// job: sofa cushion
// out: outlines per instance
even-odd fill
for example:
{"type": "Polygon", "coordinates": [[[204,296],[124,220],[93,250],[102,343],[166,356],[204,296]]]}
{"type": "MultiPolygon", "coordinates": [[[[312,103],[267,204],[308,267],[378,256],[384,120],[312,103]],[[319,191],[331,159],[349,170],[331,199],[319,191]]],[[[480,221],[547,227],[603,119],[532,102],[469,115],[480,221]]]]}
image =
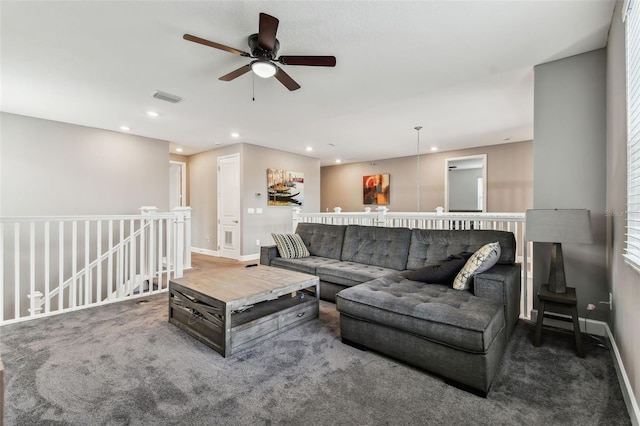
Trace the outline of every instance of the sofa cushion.
{"type": "Polygon", "coordinates": [[[310,256],[305,258],[290,259],[286,259],[278,257],[272,259],[270,266],[280,267],[286,269],[309,274],[316,275],[318,267],[330,263],[339,263],[339,260],[316,256],[310,256]]]}
{"type": "Polygon", "coordinates": [[[407,258],[411,239],[411,230],[407,228],[392,228],[372,226],[348,225],[345,231],[341,260],[351,262],[377,266],[384,268],[389,268],[402,271],[406,269],[407,258]]]}
{"type": "Polygon", "coordinates": [[[496,264],[501,252],[500,244],[496,242],[494,243],[489,243],[483,246],[470,257],[462,269],[455,278],[453,284],[453,288],[457,290],[467,290],[471,288],[471,282],[474,276],[491,268],[496,264]]]}
{"type": "Polygon", "coordinates": [[[298,234],[281,234],[271,233],[272,237],[277,247],[280,257],[287,259],[308,257],[310,254],[301,238],[298,234]]]}
{"type": "Polygon", "coordinates": [[[343,262],[329,263],[317,266],[316,273],[320,280],[333,283],[347,286],[351,286],[359,284],[381,277],[399,274],[399,271],[392,269],[373,265],[369,265],[358,263],[342,261],[343,262]]]}
{"type": "Polygon", "coordinates": [[[467,261],[473,254],[473,253],[466,252],[455,255],[449,256],[442,264],[426,266],[419,269],[403,273],[404,277],[411,280],[424,282],[430,284],[442,284],[451,285],[457,275],[465,265],[467,261]]]}
{"type": "Polygon", "coordinates": [[[336,225],[309,223],[299,223],[295,231],[300,235],[311,255],[340,260],[341,257],[346,225],[336,225]]]}
{"type": "Polygon", "coordinates": [[[451,255],[463,252],[475,252],[487,243],[499,241],[501,248],[501,253],[498,264],[514,264],[516,259],[516,245],[514,233],[506,231],[482,230],[437,230],[413,229],[406,268],[414,270],[430,265],[440,264],[451,255]]]}
{"type": "Polygon", "coordinates": [[[406,279],[400,276],[388,276],[342,290],[337,296],[337,309],[343,314],[408,332],[439,343],[473,353],[486,353],[494,340],[504,330],[505,322],[502,304],[497,301],[477,297],[466,291],[458,291],[444,285],[430,285],[406,279]]]}

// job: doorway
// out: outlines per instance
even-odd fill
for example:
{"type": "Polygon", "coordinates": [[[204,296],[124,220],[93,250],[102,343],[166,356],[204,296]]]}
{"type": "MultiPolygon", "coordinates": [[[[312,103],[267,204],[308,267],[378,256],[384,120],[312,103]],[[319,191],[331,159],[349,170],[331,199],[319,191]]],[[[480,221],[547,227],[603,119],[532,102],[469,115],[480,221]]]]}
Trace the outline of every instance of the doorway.
{"type": "Polygon", "coordinates": [[[186,207],[186,162],[170,161],[170,200],[169,208],[171,212],[176,207],[186,207]]]}
{"type": "Polygon", "coordinates": [[[486,190],[487,190],[486,182],[487,173],[486,168],[487,158],[486,154],[477,155],[445,159],[445,211],[450,212],[486,212],[487,208],[486,190]]]}
{"type": "Polygon", "coordinates": [[[240,259],[240,245],[241,237],[240,214],[240,175],[239,154],[224,156],[218,158],[217,182],[218,208],[218,252],[221,257],[236,259],[240,259]]]}

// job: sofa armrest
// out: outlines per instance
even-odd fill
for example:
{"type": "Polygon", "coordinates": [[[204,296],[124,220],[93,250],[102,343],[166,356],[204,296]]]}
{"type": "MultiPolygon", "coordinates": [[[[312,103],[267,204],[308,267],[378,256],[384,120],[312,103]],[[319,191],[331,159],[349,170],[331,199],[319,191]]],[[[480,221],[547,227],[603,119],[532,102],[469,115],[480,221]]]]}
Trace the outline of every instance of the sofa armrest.
{"type": "Polygon", "coordinates": [[[503,304],[505,312],[505,318],[507,326],[507,337],[510,336],[519,318],[520,314],[521,276],[521,264],[505,265],[499,264],[484,272],[474,277],[474,293],[476,296],[499,301],[503,304]]]}
{"type": "Polygon", "coordinates": [[[271,245],[269,246],[261,246],[260,255],[260,264],[269,266],[273,258],[279,257],[279,253],[276,245],[271,245]]]}

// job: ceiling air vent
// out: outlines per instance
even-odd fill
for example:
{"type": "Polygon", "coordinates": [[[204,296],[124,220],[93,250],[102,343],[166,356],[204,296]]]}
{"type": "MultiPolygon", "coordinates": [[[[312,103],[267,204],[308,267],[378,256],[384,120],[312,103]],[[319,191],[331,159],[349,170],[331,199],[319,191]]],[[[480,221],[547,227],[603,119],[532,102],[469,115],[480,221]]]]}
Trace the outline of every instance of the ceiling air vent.
{"type": "Polygon", "coordinates": [[[154,92],[153,97],[157,99],[173,103],[177,103],[183,100],[181,97],[161,91],[157,90],[159,91],[154,92]]]}

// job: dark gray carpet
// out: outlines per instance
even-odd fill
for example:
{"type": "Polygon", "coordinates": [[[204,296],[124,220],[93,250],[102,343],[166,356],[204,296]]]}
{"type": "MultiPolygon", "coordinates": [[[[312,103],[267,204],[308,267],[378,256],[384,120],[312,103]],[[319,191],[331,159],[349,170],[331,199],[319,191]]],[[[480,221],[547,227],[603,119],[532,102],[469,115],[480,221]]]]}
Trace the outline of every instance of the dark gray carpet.
{"type": "Polygon", "coordinates": [[[630,425],[609,350],[587,341],[585,359],[575,357],[571,335],[545,330],[543,345],[537,349],[531,345],[533,326],[522,321],[517,327],[488,398],[484,399],[446,384],[439,378],[371,352],[365,352],[342,344],[339,338],[339,317],[333,304],[321,302],[321,317],[227,359],[167,322],[167,294],[148,297],[149,303],[139,305],[129,301],[0,328],[0,355],[6,367],[5,425],[73,424],[82,425],[196,424],[211,425],[439,425],[630,425]]]}

